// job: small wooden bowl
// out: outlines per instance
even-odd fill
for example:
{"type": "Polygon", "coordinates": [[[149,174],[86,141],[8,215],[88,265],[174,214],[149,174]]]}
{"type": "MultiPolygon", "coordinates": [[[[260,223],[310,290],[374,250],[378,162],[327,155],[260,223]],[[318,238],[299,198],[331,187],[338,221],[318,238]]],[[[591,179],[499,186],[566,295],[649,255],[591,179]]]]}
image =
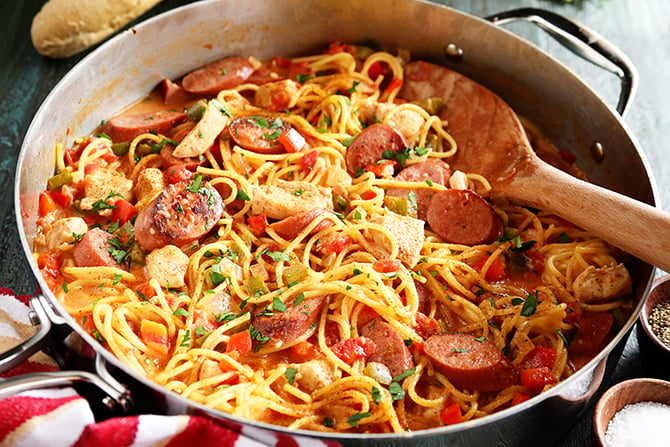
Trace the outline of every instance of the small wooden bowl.
{"type": "Polygon", "coordinates": [[[670,346],[666,345],[656,334],[653,330],[649,321],[649,317],[655,306],[664,301],[670,301],[670,275],[666,275],[654,281],[651,292],[648,295],[640,313],[639,319],[639,323],[650,340],[661,350],[670,356],[670,346]]]}
{"type": "Polygon", "coordinates": [[[670,382],[657,379],[645,378],[637,378],[621,382],[608,389],[601,397],[596,406],[593,421],[593,446],[607,447],[606,440],[606,434],[609,423],[613,416],[627,405],[642,402],[658,402],[670,405],[670,382]]]}

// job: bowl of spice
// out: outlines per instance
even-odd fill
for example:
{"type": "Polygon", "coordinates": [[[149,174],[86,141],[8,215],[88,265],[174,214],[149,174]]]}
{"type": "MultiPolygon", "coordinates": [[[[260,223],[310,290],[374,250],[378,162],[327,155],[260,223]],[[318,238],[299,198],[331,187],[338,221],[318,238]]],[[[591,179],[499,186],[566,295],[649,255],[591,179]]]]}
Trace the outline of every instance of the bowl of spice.
{"type": "Polygon", "coordinates": [[[596,405],[593,422],[594,445],[604,447],[645,447],[667,445],[670,440],[670,382],[649,378],[637,378],[621,382],[607,390],[602,396],[596,405]]]}
{"type": "Polygon", "coordinates": [[[666,275],[655,280],[652,288],[640,313],[639,322],[649,339],[659,348],[670,355],[670,275],[666,275]]]}

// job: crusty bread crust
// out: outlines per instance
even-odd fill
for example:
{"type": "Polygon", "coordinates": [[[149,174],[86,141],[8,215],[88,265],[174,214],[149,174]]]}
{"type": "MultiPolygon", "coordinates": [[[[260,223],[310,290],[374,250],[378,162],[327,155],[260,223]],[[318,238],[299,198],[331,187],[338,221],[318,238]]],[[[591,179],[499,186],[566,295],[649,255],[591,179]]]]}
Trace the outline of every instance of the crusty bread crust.
{"type": "Polygon", "coordinates": [[[160,2],[162,0],[49,0],[36,15],[33,20],[31,28],[31,38],[36,49],[40,54],[54,58],[64,58],[75,54],[101,41],[160,2]]]}

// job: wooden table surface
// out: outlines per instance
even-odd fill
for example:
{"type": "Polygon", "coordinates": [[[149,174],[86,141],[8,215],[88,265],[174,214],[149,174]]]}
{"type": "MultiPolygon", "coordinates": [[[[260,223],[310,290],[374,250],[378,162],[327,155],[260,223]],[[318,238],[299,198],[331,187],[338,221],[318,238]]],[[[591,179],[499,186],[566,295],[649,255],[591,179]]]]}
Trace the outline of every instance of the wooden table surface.
{"type": "MultiPolygon", "coordinates": [[[[670,175],[670,32],[667,20],[670,15],[670,3],[666,0],[574,0],[570,1],[528,0],[435,0],[439,3],[482,17],[517,7],[533,7],[551,10],[579,22],[596,31],[627,54],[639,70],[639,89],[624,121],[643,149],[658,187],[660,206],[670,210],[670,184],[666,181],[670,175]]],[[[65,73],[77,63],[85,53],[65,60],[49,60],[39,55],[31,45],[30,26],[32,19],[45,1],[23,0],[18,2],[0,1],[0,61],[0,145],[0,187],[4,192],[0,197],[0,286],[9,287],[19,294],[33,294],[37,288],[19,243],[13,200],[13,187],[17,158],[25,134],[34,114],[48,93],[65,73]]],[[[550,38],[530,25],[516,24],[507,27],[554,55],[586,80],[609,104],[615,105],[618,95],[618,79],[565,51],[550,38]]],[[[658,363],[646,352],[646,339],[634,329],[609,384],[634,377],[656,377],[670,380],[670,370],[659,371],[658,363]]],[[[592,405],[584,417],[564,440],[557,441],[560,447],[591,446],[591,418],[594,410],[592,405]]],[[[142,18],[165,11],[189,1],[165,0],[142,18]]],[[[542,444],[550,444],[556,440],[542,440],[542,444]]]]}

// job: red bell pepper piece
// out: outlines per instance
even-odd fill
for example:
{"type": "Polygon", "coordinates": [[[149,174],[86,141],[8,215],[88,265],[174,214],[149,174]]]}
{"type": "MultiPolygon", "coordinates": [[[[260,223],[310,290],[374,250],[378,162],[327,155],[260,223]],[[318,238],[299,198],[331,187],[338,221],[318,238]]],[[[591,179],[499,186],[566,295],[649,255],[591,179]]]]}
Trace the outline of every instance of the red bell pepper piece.
{"type": "Polygon", "coordinates": [[[578,329],[575,337],[569,346],[570,352],[580,354],[592,354],[598,351],[604,342],[611,329],[614,319],[613,315],[608,312],[587,312],[583,312],[583,317],[578,329]]]}
{"type": "Polygon", "coordinates": [[[266,215],[256,215],[254,216],[250,216],[246,219],[248,224],[255,233],[259,234],[264,233],[268,225],[269,225],[268,220],[266,215]]]}
{"type": "MultiPolygon", "coordinates": [[[[505,279],[505,270],[504,265],[502,261],[499,256],[496,256],[490,265],[485,275],[485,279],[490,282],[493,281],[499,281],[505,279]]],[[[472,267],[481,272],[482,269],[489,258],[484,258],[475,263],[472,267]]]]}
{"type": "Polygon", "coordinates": [[[557,382],[551,373],[551,369],[545,366],[540,366],[542,367],[522,369],[519,372],[521,385],[530,389],[535,389],[557,382]]]}
{"type": "Polygon", "coordinates": [[[540,346],[536,346],[526,357],[523,362],[523,368],[536,368],[544,366],[551,369],[554,365],[557,354],[555,350],[547,348],[540,346]]]}
{"type": "Polygon", "coordinates": [[[43,191],[39,197],[39,204],[38,209],[40,217],[43,217],[57,210],[57,206],[50,192],[48,191],[43,191]]]}
{"type": "Polygon", "coordinates": [[[300,159],[300,165],[303,170],[312,170],[315,164],[318,157],[318,152],[315,150],[308,152],[300,159]]]}
{"type": "Polygon", "coordinates": [[[193,173],[185,167],[185,165],[180,164],[178,165],[174,165],[169,167],[166,172],[167,182],[170,184],[175,184],[181,182],[188,182],[192,181],[193,177],[193,173]]]}
{"type": "Polygon", "coordinates": [[[323,243],[319,250],[320,251],[326,253],[331,253],[333,252],[337,254],[341,253],[342,251],[352,243],[351,239],[347,236],[337,234],[330,236],[328,240],[323,243]]]}
{"type": "Polygon", "coordinates": [[[124,199],[119,199],[115,201],[114,205],[116,208],[112,210],[111,220],[114,222],[119,221],[119,225],[123,225],[127,222],[131,220],[137,213],[134,205],[124,199]]]}
{"type": "Polygon", "coordinates": [[[363,169],[366,171],[371,172],[377,177],[385,177],[393,175],[397,162],[394,160],[387,160],[380,163],[367,166],[363,169]]]}
{"type": "Polygon", "coordinates": [[[306,143],[305,138],[294,128],[290,128],[282,132],[278,138],[279,143],[283,146],[286,151],[290,153],[300,152],[304,147],[306,143]]]}
{"type": "Polygon", "coordinates": [[[249,331],[246,330],[241,332],[231,335],[228,343],[226,347],[226,352],[229,353],[234,351],[240,353],[238,354],[243,354],[250,351],[252,348],[252,342],[251,337],[249,331]]]}
{"type": "Polygon", "coordinates": [[[342,340],[331,346],[331,349],[336,356],[348,364],[352,364],[356,360],[368,357],[370,355],[375,351],[376,347],[375,343],[370,339],[366,337],[357,337],[355,338],[342,340]]]}
{"type": "Polygon", "coordinates": [[[463,421],[462,416],[461,410],[458,403],[453,403],[440,412],[440,419],[444,425],[451,425],[459,423],[463,421]]]}
{"type": "Polygon", "coordinates": [[[402,266],[402,262],[396,259],[390,260],[392,259],[384,259],[376,262],[373,266],[374,270],[379,273],[388,273],[397,272],[402,266]]]}
{"type": "Polygon", "coordinates": [[[530,399],[530,396],[527,395],[522,393],[516,393],[512,400],[510,405],[513,406],[517,405],[526,401],[530,399]]]}

